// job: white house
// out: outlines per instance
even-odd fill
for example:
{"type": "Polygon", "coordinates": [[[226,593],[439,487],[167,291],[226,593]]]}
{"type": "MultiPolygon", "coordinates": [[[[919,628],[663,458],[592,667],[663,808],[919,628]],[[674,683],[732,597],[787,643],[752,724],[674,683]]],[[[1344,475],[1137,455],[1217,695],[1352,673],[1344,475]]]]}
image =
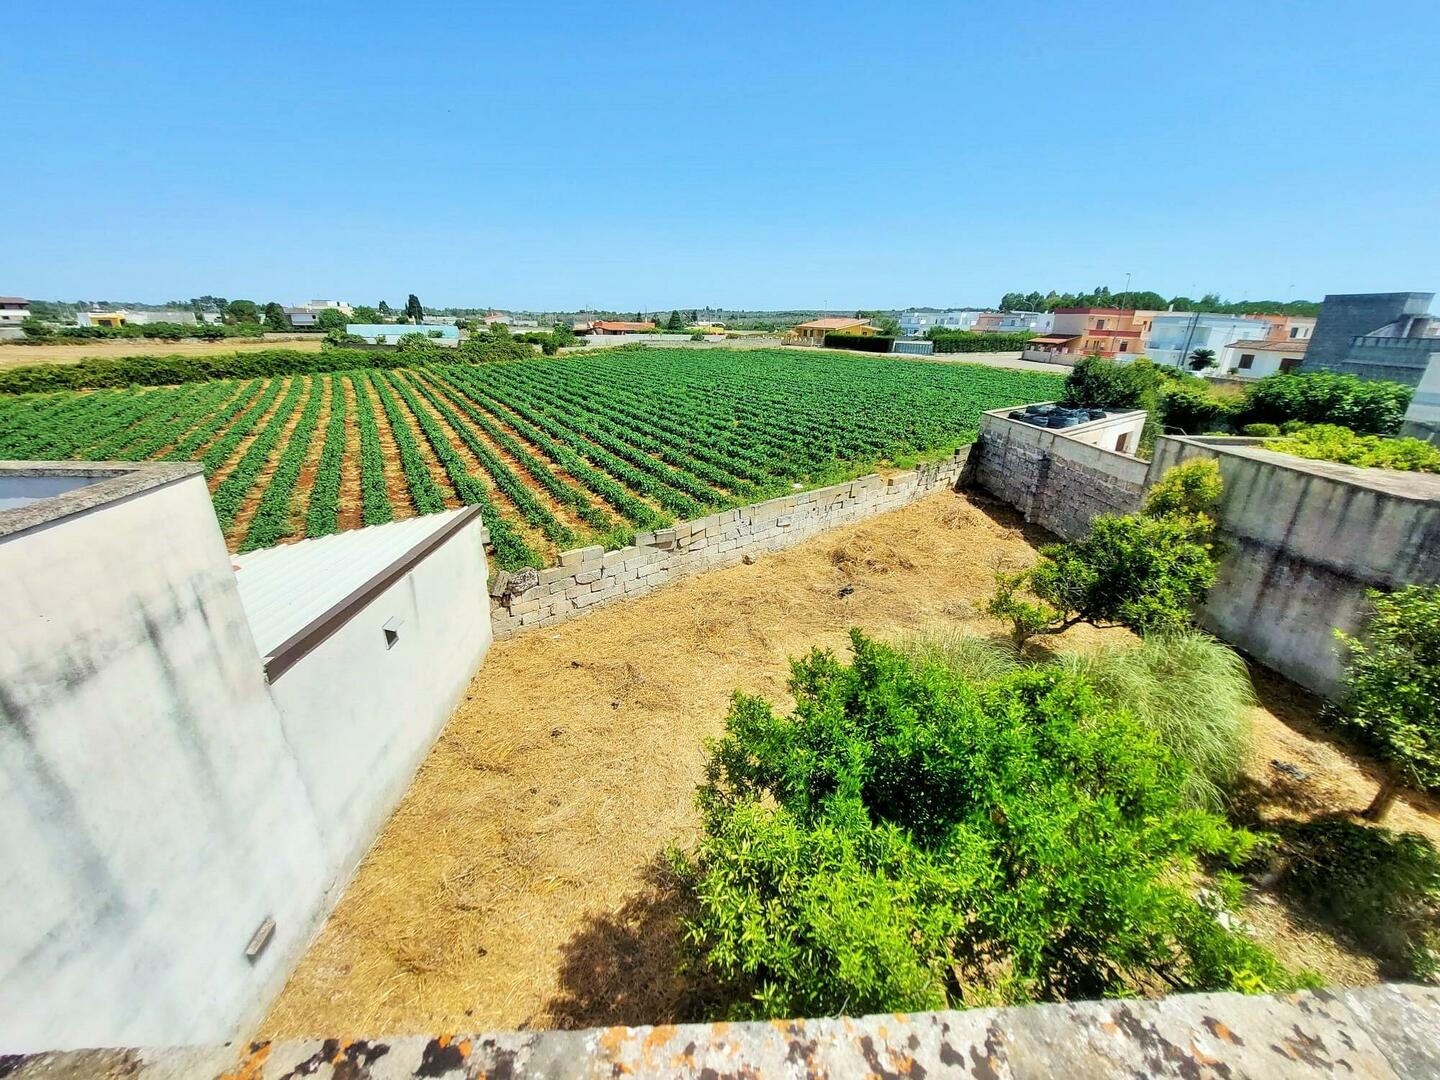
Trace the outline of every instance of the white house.
{"type": "Polygon", "coordinates": [[[1276,373],[1293,371],[1301,365],[1308,343],[1305,339],[1241,339],[1228,343],[1217,355],[1219,366],[1214,373],[1237,378],[1256,379],[1276,373]]]}
{"type": "Polygon", "coordinates": [[[18,325],[31,314],[28,300],[17,297],[8,297],[0,296],[0,326],[7,325],[18,325]]]}
{"type": "Polygon", "coordinates": [[[1209,349],[1218,361],[1222,350],[1232,342],[1243,339],[1262,339],[1268,336],[1271,324],[1263,318],[1200,312],[1168,312],[1154,314],[1143,353],[1158,365],[1183,368],[1188,366],[1188,358],[1198,349],[1209,349]]]}
{"type": "Polygon", "coordinates": [[[283,311],[292,327],[299,329],[313,328],[319,325],[318,318],[318,311],[308,307],[285,307],[283,311]]]}
{"type": "Polygon", "coordinates": [[[940,311],[930,310],[908,309],[900,315],[898,321],[902,334],[912,337],[923,337],[929,330],[937,328],[960,330],[969,330],[981,312],[976,310],[960,309],[940,311]]]}
{"type": "Polygon", "coordinates": [[[348,317],[353,314],[353,307],[344,301],[335,300],[311,299],[304,307],[315,312],[326,309],[337,310],[348,317]]]}

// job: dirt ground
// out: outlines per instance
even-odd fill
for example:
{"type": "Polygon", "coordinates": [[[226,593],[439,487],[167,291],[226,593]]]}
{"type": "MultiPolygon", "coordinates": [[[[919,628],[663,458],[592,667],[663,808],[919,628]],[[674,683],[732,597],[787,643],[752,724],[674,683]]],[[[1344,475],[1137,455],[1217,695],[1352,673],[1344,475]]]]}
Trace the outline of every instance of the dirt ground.
{"type": "MultiPolygon", "coordinates": [[[[851,625],[885,638],[937,626],[993,634],[999,627],[978,611],[998,565],[1029,562],[1036,540],[1009,510],[947,492],[737,567],[708,573],[579,620],[498,642],[337,908],[265,1019],[256,1037],[293,1037],[359,1031],[471,1030],[659,1022],[682,1013],[687,989],[674,974],[677,944],[674,912],[657,854],[694,836],[693,792],[702,775],[703,739],[721,733],[729,695],[738,688],[788,705],[788,660],[818,645],[844,651],[851,625]]],[[[1376,784],[1312,724],[1315,702],[1282,680],[1259,674],[1252,775],[1262,818],[1365,806],[1376,784]],[[1272,760],[1296,765],[1308,779],[1283,783],[1272,760]]],[[[1374,982],[1375,964],[1259,896],[1244,916],[1289,964],[1314,966],[1332,983],[1374,982]]],[[[1431,807],[1395,806],[1389,825],[1440,834],[1431,807]]],[[[1103,634],[1082,626],[1065,635],[1065,648],[1097,643],[1103,634]]]]}
{"type": "Polygon", "coordinates": [[[213,342],[194,340],[167,342],[149,339],[100,340],[90,342],[32,345],[10,344],[0,345],[0,369],[39,363],[67,363],[89,358],[113,359],[134,356],[199,356],[269,349],[284,349],[308,352],[320,351],[321,335],[313,334],[274,340],[229,339],[213,342]]]}

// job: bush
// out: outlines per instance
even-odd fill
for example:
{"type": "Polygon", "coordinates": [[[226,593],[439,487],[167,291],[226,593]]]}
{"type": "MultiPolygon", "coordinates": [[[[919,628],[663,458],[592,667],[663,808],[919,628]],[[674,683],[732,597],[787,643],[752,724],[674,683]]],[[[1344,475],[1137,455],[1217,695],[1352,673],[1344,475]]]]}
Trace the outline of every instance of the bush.
{"type": "Polygon", "coordinates": [[[1180,379],[1164,381],[1159,392],[1160,422],[1167,428],[1175,428],[1189,435],[1226,427],[1240,405],[1237,400],[1218,396],[1210,383],[1204,379],[1184,375],[1180,379]]]}
{"type": "MultiPolygon", "coordinates": [[[[1064,671],[1023,671],[978,689],[938,665],[919,663],[852,630],[853,664],[818,650],[792,668],[793,714],[780,718],[761,699],[735,695],[723,739],[713,744],[699,801],[705,829],[695,850],[674,860],[696,910],[686,929],[696,964],[719,989],[732,1016],[816,1016],[1137,993],[1157,988],[1271,990],[1297,984],[1265,949],[1218,924],[1215,910],[1193,897],[1188,880],[1203,858],[1236,864],[1254,847],[1255,838],[1207,812],[1184,807],[1184,766],[1136,719],[1105,704],[1081,677],[1064,671]]],[[[1239,883],[1222,873],[1215,888],[1222,904],[1235,901],[1239,883]]]]}
{"type": "Polygon", "coordinates": [[[1413,393],[1409,386],[1381,380],[1363,380],[1353,375],[1324,372],[1268,375],[1248,390],[1237,416],[1237,423],[1277,423],[1296,420],[1309,424],[1337,424],[1363,434],[1392,434],[1398,431],[1413,393]]]}
{"type": "Polygon", "coordinates": [[[1122,365],[1094,354],[1079,360],[1066,378],[1064,403],[1069,406],[1121,410],[1145,409],[1153,414],[1157,406],[1157,395],[1160,378],[1154,365],[1144,358],[1122,365]]]}
{"type": "Polygon", "coordinates": [[[1193,608],[1215,580],[1214,510],[1220,491],[1219,467],[1210,459],[1192,461],[1171,469],[1152,491],[1142,513],[1123,517],[1102,514],[1092,521],[1089,533],[1079,541],[1048,545],[1041,549],[1039,562],[1023,571],[997,574],[997,586],[986,612],[1011,623],[1012,640],[1018,650],[1031,636],[1058,634],[1081,622],[1097,626],[1125,626],[1138,633],[1178,630],[1189,625],[1193,608]]]}
{"type": "Polygon", "coordinates": [[[690,334],[689,339],[693,342],[698,342],[706,340],[706,335],[704,331],[696,330],[690,334]]]}
{"type": "Polygon", "coordinates": [[[1428,839],[1417,833],[1397,833],[1381,827],[1369,827],[1334,817],[1277,828],[1286,865],[1278,885],[1317,915],[1345,929],[1389,968],[1392,975],[1434,981],[1440,978],[1440,855],[1428,839]]]}
{"type": "Polygon", "coordinates": [[[1271,437],[1280,435],[1280,429],[1277,425],[1268,423],[1252,423],[1242,426],[1241,433],[1246,436],[1255,437],[1271,437]]]}
{"type": "Polygon", "coordinates": [[[1308,426],[1289,435],[1267,440],[1266,448],[1310,459],[1339,462],[1357,466],[1440,473],[1440,447],[1416,438],[1358,435],[1348,428],[1331,424],[1317,424],[1308,426]]]}
{"type": "Polygon", "coordinates": [[[919,664],[938,664],[973,685],[990,683],[1021,670],[1023,666],[1015,651],[1004,642],[950,630],[939,630],[911,636],[901,640],[897,645],[900,651],[919,664]]]}
{"type": "Polygon", "coordinates": [[[828,348],[837,348],[880,353],[889,353],[895,338],[881,335],[869,336],[832,333],[825,333],[823,345],[828,348]]]}
{"type": "Polygon", "coordinates": [[[1188,768],[1182,790],[1185,804],[1216,810],[1223,808],[1226,793],[1239,775],[1248,739],[1247,712],[1256,701],[1244,660],[1233,650],[1201,631],[1180,631],[1147,636],[1138,647],[1130,645],[1061,653],[1056,662],[1062,670],[1083,678],[1114,707],[1122,709],[1158,738],[1188,768]]]}
{"type": "Polygon", "coordinates": [[[1336,637],[1349,649],[1341,721],[1381,760],[1387,768],[1386,780],[1365,815],[1372,820],[1383,820],[1400,788],[1421,790],[1440,786],[1440,586],[1411,585],[1392,594],[1370,590],[1371,611],[1359,635],[1354,637],[1337,630],[1336,637]]]}

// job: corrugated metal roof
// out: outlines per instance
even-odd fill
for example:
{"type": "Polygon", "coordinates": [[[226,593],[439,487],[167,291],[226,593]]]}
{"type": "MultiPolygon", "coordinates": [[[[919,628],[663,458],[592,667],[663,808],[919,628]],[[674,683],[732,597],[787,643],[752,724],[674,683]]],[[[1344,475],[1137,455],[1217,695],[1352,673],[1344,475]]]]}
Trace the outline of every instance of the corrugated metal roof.
{"type": "Polygon", "coordinates": [[[439,531],[451,525],[459,514],[473,513],[474,507],[456,509],[232,556],[240,596],[260,657],[272,656],[277,648],[439,531]]]}

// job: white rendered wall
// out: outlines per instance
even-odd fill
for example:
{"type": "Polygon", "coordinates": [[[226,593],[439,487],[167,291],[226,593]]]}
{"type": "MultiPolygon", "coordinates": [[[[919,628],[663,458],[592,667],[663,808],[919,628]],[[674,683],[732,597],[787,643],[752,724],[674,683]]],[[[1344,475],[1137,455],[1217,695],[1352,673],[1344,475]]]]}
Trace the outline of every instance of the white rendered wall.
{"type": "Polygon", "coordinates": [[[312,932],[326,878],[320,833],[267,691],[203,478],[198,474],[0,541],[0,822],[0,1043],[6,1051],[160,1042],[169,1044],[228,1038],[277,991],[312,932]],[[276,919],[275,938],[253,966],[243,955],[250,937],[267,916],[276,919]]]}

